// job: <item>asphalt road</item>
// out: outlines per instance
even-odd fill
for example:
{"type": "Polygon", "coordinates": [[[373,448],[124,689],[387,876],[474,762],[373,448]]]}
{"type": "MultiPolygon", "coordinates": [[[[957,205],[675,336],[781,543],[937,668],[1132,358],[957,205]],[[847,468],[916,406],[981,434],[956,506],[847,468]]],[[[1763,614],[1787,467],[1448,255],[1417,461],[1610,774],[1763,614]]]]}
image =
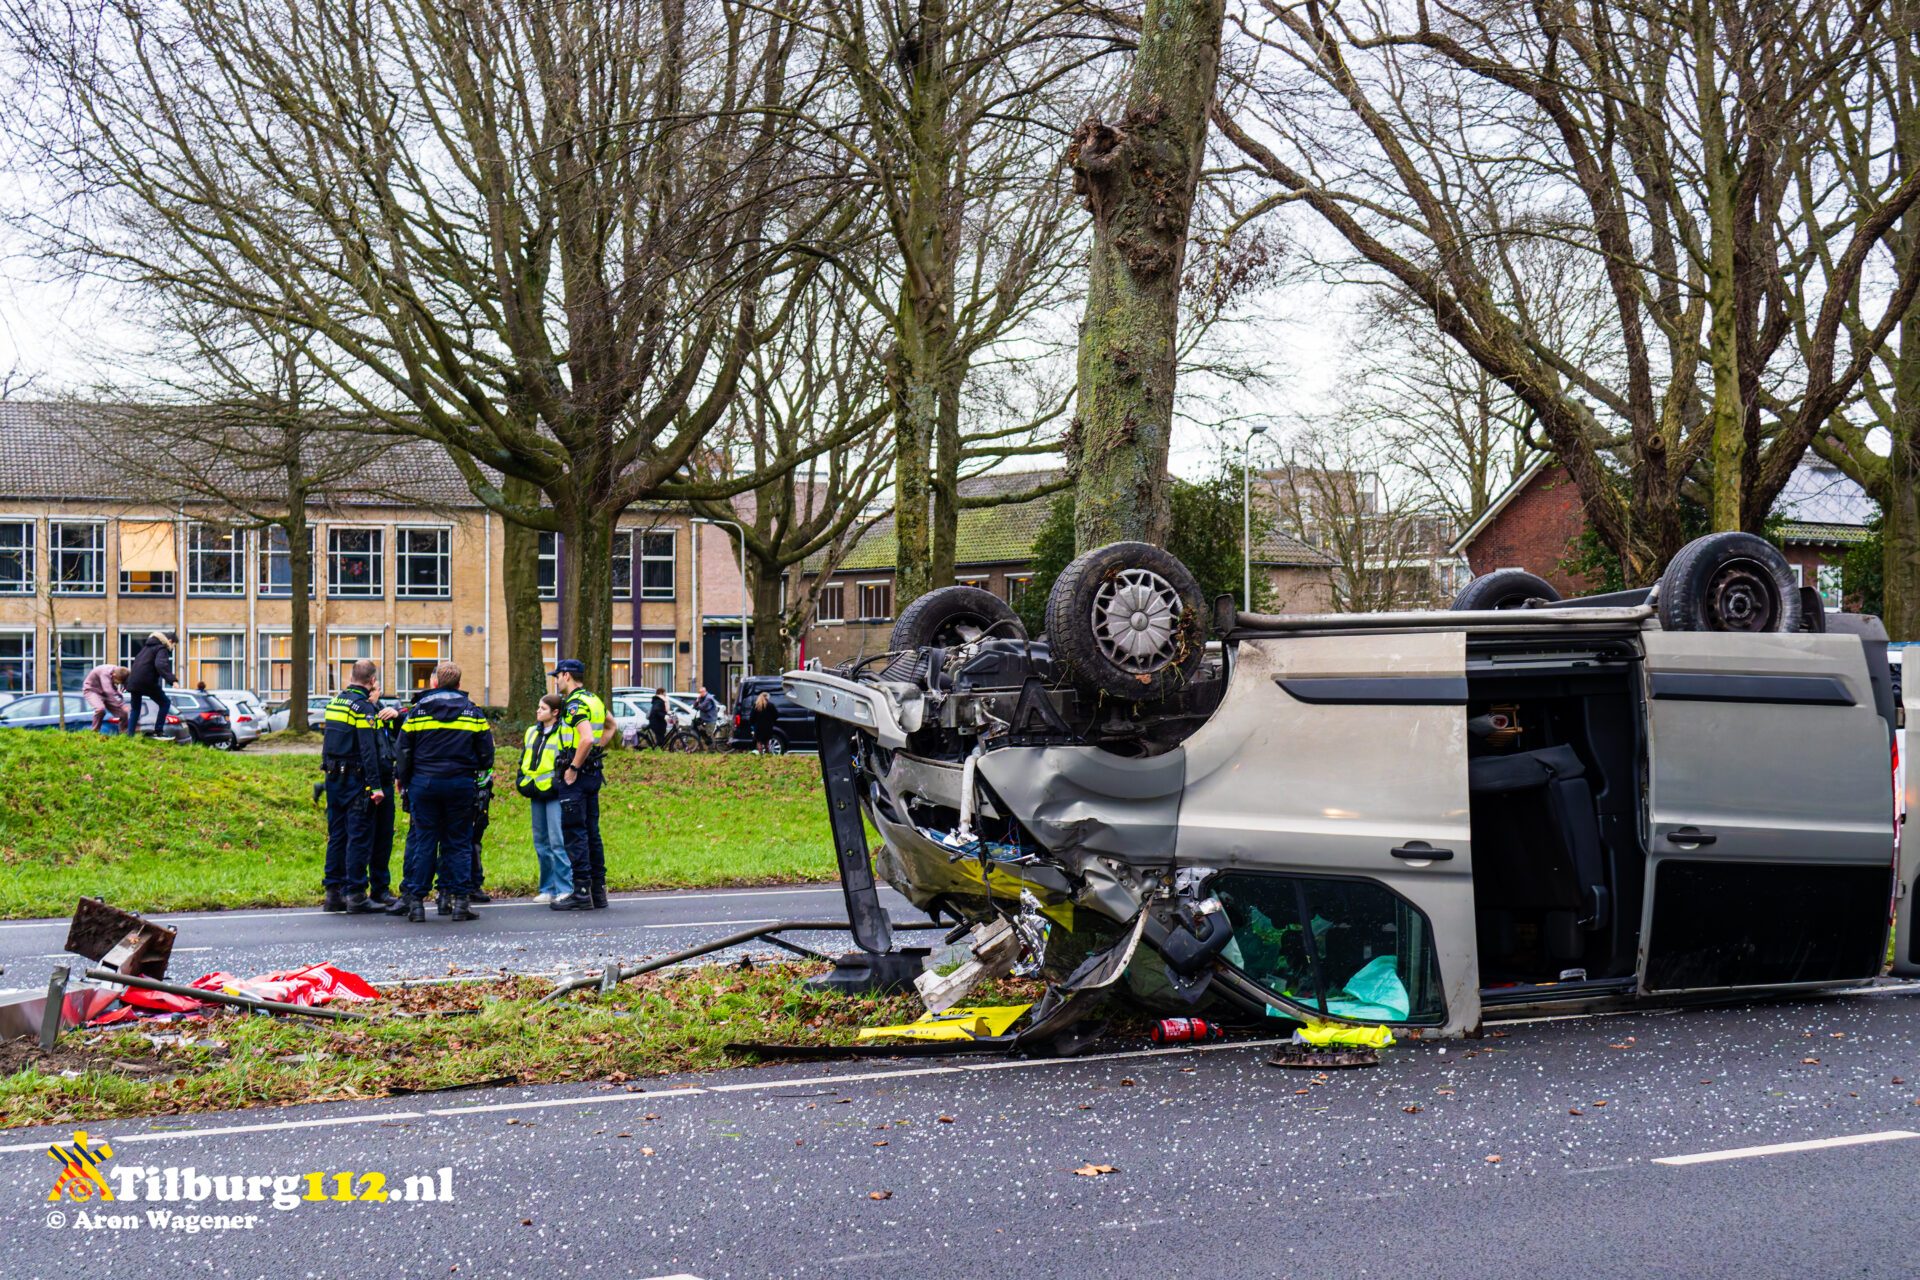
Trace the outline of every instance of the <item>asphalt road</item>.
{"type": "Polygon", "coordinates": [[[390,1189],[447,1168],[452,1202],[251,1204],[114,1202],[138,1227],[78,1227],[77,1206],[46,1203],[55,1168],[42,1146],[65,1131],[0,1133],[0,1259],[9,1278],[104,1275],[804,1277],[1139,1276],[1794,1276],[1913,1277],[1920,1268],[1920,998],[1912,989],[1730,1009],[1534,1022],[1476,1042],[1402,1044],[1376,1069],[1313,1074],[1267,1067],[1261,1045],[1030,1062],[979,1059],[769,1067],[646,1084],[511,1090],[101,1126],[119,1164],[247,1176],[380,1171],[390,1189]],[[151,1226],[148,1211],[252,1213],[252,1225],[190,1235],[151,1226]],[[1878,1140],[1670,1166],[1660,1159],[1866,1135],[1878,1140]]]}
{"type": "MultiPolygon", "coordinates": [[[[632,961],[694,946],[751,924],[791,919],[843,920],[846,912],[838,884],[782,888],[615,895],[604,912],[555,912],[532,902],[500,902],[477,908],[477,920],[458,924],[431,914],[423,925],[385,916],[349,916],[304,909],[180,913],[151,917],[179,930],[169,976],[185,982],[213,970],[248,976],[327,960],[377,982],[487,972],[550,973],[601,968],[610,960],[632,961]]],[[[0,988],[44,987],[54,965],[86,963],[60,950],[66,936],[67,920],[0,922],[0,988]]],[[[851,948],[845,934],[797,934],[792,939],[829,954],[851,948]]],[[[882,888],[883,898],[897,921],[926,919],[894,891],[882,888]]],[[[739,949],[756,954],[781,954],[766,943],[739,949]]]]}

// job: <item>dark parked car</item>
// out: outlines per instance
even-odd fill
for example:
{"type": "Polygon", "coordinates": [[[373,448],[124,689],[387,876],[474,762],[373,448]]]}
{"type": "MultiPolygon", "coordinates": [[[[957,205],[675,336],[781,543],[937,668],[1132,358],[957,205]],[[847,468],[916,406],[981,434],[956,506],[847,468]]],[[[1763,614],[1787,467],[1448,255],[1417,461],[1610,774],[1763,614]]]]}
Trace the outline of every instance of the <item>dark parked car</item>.
{"type": "MultiPolygon", "coordinates": [[[[92,711],[78,692],[64,694],[64,717],[61,708],[62,697],[54,694],[28,694],[17,697],[0,707],[0,729],[39,729],[64,728],[68,731],[89,731],[92,724],[92,711]]],[[[189,729],[175,717],[169,717],[170,722],[161,736],[178,741],[192,741],[189,729]]]]}
{"type": "MultiPolygon", "coordinates": [[[[181,739],[220,750],[235,750],[237,741],[228,707],[212,694],[169,690],[171,709],[170,722],[175,721],[186,731],[186,737],[181,739]]],[[[151,729],[151,721],[143,715],[143,727],[151,729]]],[[[163,736],[179,736],[168,731],[163,736]]]]}
{"type": "Polygon", "coordinates": [[[779,676],[750,676],[743,680],[739,696],[732,710],[732,727],[728,745],[732,750],[751,750],[754,744],[751,713],[754,702],[760,693],[768,694],[779,714],[770,747],[773,754],[794,750],[817,751],[817,736],[814,714],[797,703],[784,692],[779,676]]]}

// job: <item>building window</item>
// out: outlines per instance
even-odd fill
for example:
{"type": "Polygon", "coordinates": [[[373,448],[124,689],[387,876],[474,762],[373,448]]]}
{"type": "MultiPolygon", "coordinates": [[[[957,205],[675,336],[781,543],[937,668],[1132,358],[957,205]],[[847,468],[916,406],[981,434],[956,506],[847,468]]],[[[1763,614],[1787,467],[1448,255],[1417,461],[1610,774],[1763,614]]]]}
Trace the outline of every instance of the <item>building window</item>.
{"type": "Polygon", "coordinates": [[[611,655],[610,664],[610,688],[631,687],[634,679],[633,643],[631,639],[613,639],[610,644],[611,655]]]}
{"type": "MultiPolygon", "coordinates": [[[[292,580],[287,531],[279,526],[272,526],[262,531],[259,541],[258,572],[258,592],[261,597],[290,598],[292,591],[292,580]]],[[[315,576],[311,568],[312,541],[313,535],[310,527],[307,533],[309,552],[308,597],[313,598],[315,576]]]]}
{"type": "MultiPolygon", "coordinates": [[[[292,685],[292,632],[261,630],[257,637],[257,692],[270,701],[291,697],[292,685]]],[[[310,629],[308,640],[309,671],[308,680],[310,693],[318,675],[314,649],[314,633],[310,629]]]]}
{"type": "Polygon", "coordinates": [[[1838,611],[1843,607],[1843,570],[1840,564],[1821,564],[1816,571],[1816,589],[1827,611],[1838,611]]]}
{"type": "Polygon", "coordinates": [[[380,597],[383,593],[383,543],[381,530],[362,528],[330,528],[328,532],[329,595],[341,597],[380,597]]]}
{"type": "Polygon", "coordinates": [[[147,629],[131,629],[122,627],[118,632],[117,665],[124,666],[130,669],[152,631],[147,629]]]}
{"type": "Polygon", "coordinates": [[[63,631],[58,634],[50,687],[77,693],[81,688],[88,673],[104,661],[105,643],[104,631],[63,631]]]}
{"type": "Polygon", "coordinates": [[[645,688],[671,690],[675,689],[675,646],[671,639],[646,639],[642,642],[642,672],[641,683],[645,688]]]}
{"type": "Polygon", "coordinates": [[[397,595],[410,598],[448,598],[450,594],[450,530],[445,528],[401,528],[396,535],[396,559],[397,595]]]}
{"type": "Polygon", "coordinates": [[[330,632],[328,639],[328,668],[331,679],[330,688],[336,692],[345,688],[351,679],[351,669],[356,662],[363,659],[370,660],[378,667],[383,661],[382,634],[377,632],[330,632]]]}
{"type": "Polygon", "coordinates": [[[858,599],[861,621],[884,621],[892,618],[891,591],[891,582],[858,583],[858,599]]]}
{"type": "Polygon", "coordinates": [[[31,521],[18,520],[0,522],[0,595],[20,595],[31,594],[35,591],[34,569],[35,524],[31,521]]]}
{"type": "Polygon", "coordinates": [[[31,631],[0,632],[0,691],[15,693],[30,692],[33,688],[34,635],[31,631]]]}
{"type": "Polygon", "coordinates": [[[133,571],[121,570],[118,575],[118,591],[122,595],[172,596],[175,592],[174,573],[169,571],[133,571]]]}
{"type": "Polygon", "coordinates": [[[613,533],[610,567],[612,587],[612,598],[617,601],[628,601],[632,600],[633,580],[633,533],[629,530],[620,530],[613,533]]]}
{"type": "Polygon", "coordinates": [[[545,601],[558,600],[559,534],[551,531],[541,531],[538,536],[537,569],[536,576],[539,599],[545,601]]]}
{"type": "Polygon", "coordinates": [[[1016,608],[1020,606],[1031,583],[1031,575],[1010,575],[1005,578],[1005,598],[1008,604],[1016,608]]]}
{"type": "Polygon", "coordinates": [[[241,530],[219,526],[195,523],[188,527],[188,593],[195,596],[236,596],[244,594],[244,534],[241,530]]]}
{"type": "Polygon", "coordinates": [[[51,522],[50,527],[50,558],[51,590],[57,594],[105,594],[105,522],[51,522]]]}
{"type": "Polygon", "coordinates": [[[844,605],[845,593],[843,585],[836,584],[822,587],[818,596],[817,621],[824,623],[839,623],[845,619],[844,605]]]}
{"type": "Polygon", "coordinates": [[[955,585],[971,587],[979,589],[988,589],[990,580],[987,575],[969,575],[965,576],[956,576],[955,585]]]}
{"type": "Polygon", "coordinates": [[[400,690],[424,690],[431,686],[435,668],[449,657],[450,637],[444,633],[414,634],[402,633],[398,638],[399,649],[396,688],[400,690]]]}
{"type": "Polygon", "coordinates": [[[187,659],[183,682],[192,686],[204,685],[208,690],[244,688],[245,683],[244,634],[237,631],[192,632],[187,639],[187,659]]]}
{"type": "Polygon", "coordinates": [[[672,600],[675,595],[675,534],[670,531],[663,532],[649,531],[641,534],[640,545],[641,575],[641,595],[643,600],[672,600]]]}

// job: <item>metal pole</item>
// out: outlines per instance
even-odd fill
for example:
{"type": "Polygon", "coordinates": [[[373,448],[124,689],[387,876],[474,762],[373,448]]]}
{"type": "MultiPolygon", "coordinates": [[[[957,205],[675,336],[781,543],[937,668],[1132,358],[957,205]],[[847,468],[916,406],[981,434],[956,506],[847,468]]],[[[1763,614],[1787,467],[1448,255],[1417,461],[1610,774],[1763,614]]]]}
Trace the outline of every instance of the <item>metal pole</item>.
{"type": "Polygon", "coordinates": [[[1250,467],[1250,451],[1252,438],[1257,435],[1264,434],[1267,429],[1266,423],[1255,423],[1250,426],[1243,442],[1243,595],[1242,608],[1251,612],[1252,545],[1251,534],[1250,467]]]}

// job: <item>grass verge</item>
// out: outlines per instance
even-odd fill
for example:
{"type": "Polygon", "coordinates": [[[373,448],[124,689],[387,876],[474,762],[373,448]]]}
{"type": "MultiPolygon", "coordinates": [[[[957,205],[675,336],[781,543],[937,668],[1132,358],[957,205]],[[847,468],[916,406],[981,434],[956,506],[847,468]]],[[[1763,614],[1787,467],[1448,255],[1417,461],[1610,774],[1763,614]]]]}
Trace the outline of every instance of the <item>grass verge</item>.
{"type": "MultiPolygon", "coordinates": [[[[371,1098],[484,1084],[522,1085],[595,1080],[622,1086],[645,1077],[752,1063],[754,1058],[724,1049],[733,1040],[819,1045],[852,1043],[859,1027],[911,1021],[922,1009],[913,996],[855,997],[806,990],[798,980],[825,968],[819,964],[781,963],[749,969],[709,966],[648,975],[607,994],[578,993],[554,1005],[537,1004],[548,984],[522,980],[391,990],[380,1001],[350,1005],[379,1017],[369,1025],[220,1013],[202,1021],[150,1025],[147,1030],[187,1041],[156,1044],[139,1028],[68,1033],[50,1060],[20,1041],[1,1045],[0,1128],[48,1124],[89,1124],[118,1118],[371,1098]]],[[[971,1003],[1027,1003],[1039,998],[1036,984],[1008,981],[980,988],[971,1003]]]]}
{"type": "MultiPolygon", "coordinates": [[[[317,756],[234,754],[84,733],[0,732],[0,918],[66,915],[80,895],[102,896],[116,905],[143,912],[311,904],[319,898],[326,820],[310,794],[320,772],[317,756]]],[[[836,871],[817,764],[813,758],[619,751],[610,755],[601,812],[611,887],[619,890],[747,885],[832,879],[836,871]]],[[[527,801],[512,790],[510,772],[518,756],[503,747],[484,859],[490,892],[529,895],[538,887],[527,801]]],[[[402,814],[391,868],[398,881],[406,820],[402,814]]]]}

